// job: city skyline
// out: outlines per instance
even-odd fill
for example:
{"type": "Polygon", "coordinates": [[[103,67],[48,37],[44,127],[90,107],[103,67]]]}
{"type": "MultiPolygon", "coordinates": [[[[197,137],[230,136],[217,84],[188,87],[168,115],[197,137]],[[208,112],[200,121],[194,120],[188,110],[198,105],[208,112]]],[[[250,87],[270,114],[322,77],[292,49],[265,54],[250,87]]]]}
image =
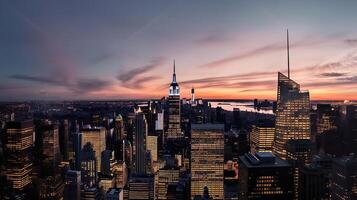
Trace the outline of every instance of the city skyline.
{"type": "Polygon", "coordinates": [[[300,83],[302,89],[309,89],[311,100],[357,100],[357,30],[354,26],[355,13],[353,8],[357,6],[357,2],[350,1],[342,3],[327,1],[321,8],[321,2],[307,3],[272,1],[261,3],[254,2],[250,3],[239,1],[222,4],[212,1],[198,1],[193,4],[182,2],[169,3],[160,1],[152,3],[117,1],[99,5],[86,2],[55,2],[50,4],[39,1],[28,3],[13,1],[0,3],[1,23],[5,28],[0,33],[0,53],[0,101],[23,100],[80,100],[144,98],[160,98],[168,95],[167,89],[172,71],[172,60],[176,59],[177,80],[181,88],[181,97],[189,98],[191,87],[196,88],[196,94],[202,98],[263,99],[276,100],[276,78],[279,71],[287,75],[286,42],[286,28],[290,29],[290,55],[291,79],[300,83]]]}

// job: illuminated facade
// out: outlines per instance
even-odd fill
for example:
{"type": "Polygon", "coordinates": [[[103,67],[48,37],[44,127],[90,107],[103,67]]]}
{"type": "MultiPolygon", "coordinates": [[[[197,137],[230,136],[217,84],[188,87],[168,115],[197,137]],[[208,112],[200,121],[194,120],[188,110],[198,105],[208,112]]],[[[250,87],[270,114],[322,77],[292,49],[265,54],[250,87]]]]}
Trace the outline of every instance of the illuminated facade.
{"type": "Polygon", "coordinates": [[[106,148],[106,142],[105,144],[106,138],[105,140],[106,131],[104,127],[92,127],[94,128],[90,128],[84,129],[82,130],[82,134],[81,143],[82,147],[88,143],[88,142],[92,144],[93,146],[93,150],[95,151],[95,155],[97,162],[97,171],[100,172],[101,172],[101,159],[102,153],[106,148]]]}
{"type": "Polygon", "coordinates": [[[275,128],[274,123],[267,123],[263,124],[253,125],[252,130],[250,134],[250,150],[252,154],[254,154],[258,152],[272,152],[273,148],[273,144],[275,132],[275,128]]]}
{"type": "Polygon", "coordinates": [[[175,62],[174,65],[174,70],[172,83],[170,84],[168,100],[168,126],[166,136],[167,139],[173,139],[183,137],[181,129],[180,105],[180,89],[178,84],[176,80],[175,66],[175,62]]]}
{"type": "Polygon", "coordinates": [[[169,184],[178,183],[179,181],[180,176],[180,172],[178,168],[172,168],[166,167],[164,168],[159,170],[158,173],[158,199],[167,199],[167,194],[168,186],[169,184]]]}
{"type": "Polygon", "coordinates": [[[46,131],[43,134],[43,155],[48,159],[57,161],[60,157],[59,138],[59,130],[57,125],[49,125],[46,127],[46,131]]]}
{"type": "Polygon", "coordinates": [[[32,149],[33,143],[33,133],[34,133],[32,120],[18,122],[16,121],[7,122],[5,128],[6,129],[4,147],[5,165],[5,169],[4,174],[6,175],[7,179],[15,190],[22,190],[28,186],[32,183],[31,177],[31,173],[33,168],[33,164],[31,158],[32,149]]]}
{"type": "Polygon", "coordinates": [[[204,192],[204,188],[207,187],[209,191],[210,196],[214,199],[224,199],[224,156],[224,126],[221,124],[192,124],[191,129],[191,199],[198,195],[202,195],[204,192]]]}
{"type": "Polygon", "coordinates": [[[128,199],[131,200],[138,200],[142,199],[149,200],[154,200],[155,198],[155,190],[154,177],[150,176],[142,176],[138,177],[133,177],[129,180],[128,185],[129,190],[128,193],[128,199]]]}
{"type": "Polygon", "coordinates": [[[118,115],[115,119],[114,123],[113,142],[114,146],[113,149],[115,153],[115,159],[118,160],[124,160],[124,145],[123,141],[125,137],[124,132],[124,123],[123,119],[121,115],[118,115]]]}
{"type": "Polygon", "coordinates": [[[317,104],[317,117],[316,121],[317,135],[323,134],[327,131],[329,131],[333,129],[337,129],[336,121],[338,116],[338,110],[329,104],[317,104]]]}
{"type": "Polygon", "coordinates": [[[154,162],[156,162],[158,158],[158,137],[156,136],[152,136],[148,135],[147,138],[147,150],[150,151],[152,160],[154,162]]]}
{"type": "Polygon", "coordinates": [[[86,143],[82,149],[81,152],[81,180],[83,184],[87,187],[91,187],[95,185],[97,182],[97,162],[94,149],[93,150],[93,145],[90,143],[86,143]]]}
{"type": "Polygon", "coordinates": [[[293,186],[292,169],[288,162],[276,157],[270,152],[260,152],[254,155],[249,153],[239,157],[239,187],[240,185],[239,198],[240,200],[261,199],[267,199],[282,200],[293,199],[293,186]]]}
{"type": "Polygon", "coordinates": [[[310,106],[309,91],[300,91],[300,85],[295,82],[281,73],[278,73],[278,83],[277,102],[276,121],[275,136],[273,150],[275,154],[285,160],[286,158],[286,152],[285,145],[288,140],[293,139],[310,139],[311,135],[310,120],[310,106]]]}

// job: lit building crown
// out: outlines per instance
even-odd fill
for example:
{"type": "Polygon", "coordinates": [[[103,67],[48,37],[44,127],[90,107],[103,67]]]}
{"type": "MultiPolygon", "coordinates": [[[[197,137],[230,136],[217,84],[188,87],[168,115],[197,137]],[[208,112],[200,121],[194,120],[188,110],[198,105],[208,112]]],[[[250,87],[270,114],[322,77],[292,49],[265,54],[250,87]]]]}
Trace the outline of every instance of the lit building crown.
{"type": "Polygon", "coordinates": [[[180,94],[180,89],[178,84],[176,80],[175,66],[175,62],[174,60],[173,69],[173,77],[171,85],[170,83],[169,94],[171,96],[179,96],[180,94]]]}

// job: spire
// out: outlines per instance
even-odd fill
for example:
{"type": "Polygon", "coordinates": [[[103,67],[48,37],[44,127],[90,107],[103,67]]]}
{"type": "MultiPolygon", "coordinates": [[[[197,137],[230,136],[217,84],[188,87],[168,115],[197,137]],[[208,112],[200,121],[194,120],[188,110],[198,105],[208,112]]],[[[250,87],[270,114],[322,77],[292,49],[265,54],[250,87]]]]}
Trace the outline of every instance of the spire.
{"type": "Polygon", "coordinates": [[[289,32],[287,28],[287,55],[288,69],[288,77],[290,80],[290,66],[289,51],[289,32]]]}
{"type": "Polygon", "coordinates": [[[172,82],[175,83],[176,83],[176,79],[175,66],[175,60],[173,60],[173,78],[172,82]]]}

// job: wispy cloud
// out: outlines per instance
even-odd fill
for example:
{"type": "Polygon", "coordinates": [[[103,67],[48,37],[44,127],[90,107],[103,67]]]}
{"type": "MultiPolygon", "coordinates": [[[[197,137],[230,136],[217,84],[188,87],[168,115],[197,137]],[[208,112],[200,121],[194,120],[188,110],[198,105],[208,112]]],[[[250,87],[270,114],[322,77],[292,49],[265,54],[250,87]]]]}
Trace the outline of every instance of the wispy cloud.
{"type": "Polygon", "coordinates": [[[210,45],[221,44],[229,41],[230,40],[232,39],[227,36],[222,34],[211,34],[204,37],[198,39],[193,42],[196,44],[202,46],[206,46],[210,45]]]}
{"type": "Polygon", "coordinates": [[[327,77],[339,77],[344,76],[347,74],[345,73],[331,72],[324,72],[326,73],[321,73],[320,76],[327,77]]]}
{"type": "Polygon", "coordinates": [[[124,73],[119,74],[117,77],[118,80],[121,81],[121,86],[129,88],[143,88],[145,85],[145,83],[161,78],[159,76],[155,75],[147,75],[152,71],[157,68],[163,63],[165,59],[160,57],[161,58],[155,58],[151,60],[148,64],[128,71],[124,73]]]}
{"type": "Polygon", "coordinates": [[[73,81],[75,82],[69,82],[64,80],[60,80],[49,76],[47,77],[38,76],[18,75],[11,75],[10,78],[19,80],[23,80],[28,81],[40,83],[47,84],[54,86],[58,86],[63,87],[71,91],[76,92],[88,93],[94,91],[102,89],[112,84],[110,81],[103,80],[95,78],[78,78],[80,79],[73,81]]]}
{"type": "Polygon", "coordinates": [[[347,39],[343,41],[346,43],[346,44],[354,46],[357,45],[357,39],[347,39]]]}

